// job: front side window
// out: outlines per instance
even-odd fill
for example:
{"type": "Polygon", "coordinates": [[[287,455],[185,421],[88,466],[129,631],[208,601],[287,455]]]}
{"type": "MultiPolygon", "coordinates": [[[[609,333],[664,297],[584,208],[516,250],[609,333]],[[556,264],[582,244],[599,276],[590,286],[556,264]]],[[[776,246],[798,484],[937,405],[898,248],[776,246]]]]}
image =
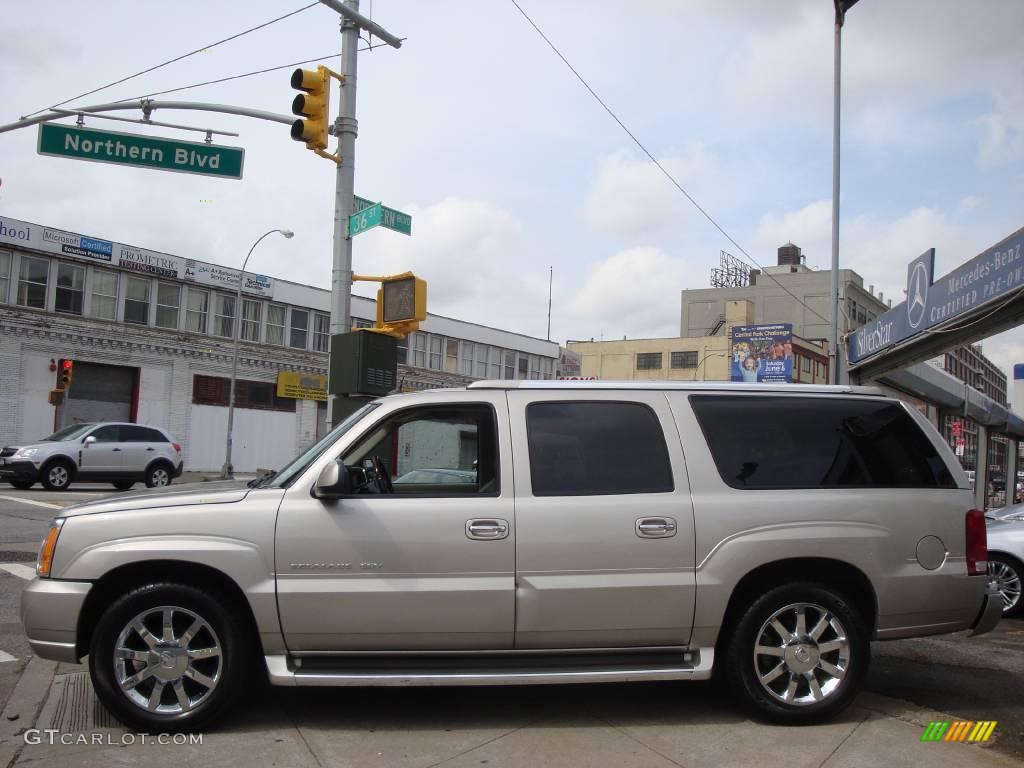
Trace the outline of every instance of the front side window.
{"type": "Polygon", "coordinates": [[[72,314],[82,314],[83,310],[84,283],[85,279],[85,268],[69,264],[59,263],[57,270],[57,281],[55,301],[55,311],[72,314]]]}
{"type": "Polygon", "coordinates": [[[98,428],[92,432],[89,436],[94,437],[97,443],[112,443],[121,442],[120,432],[121,428],[119,425],[106,425],[98,428]]]}
{"type": "Polygon", "coordinates": [[[145,278],[127,277],[124,319],[128,323],[143,324],[149,324],[149,298],[150,280],[145,278]]]}
{"type": "Polygon", "coordinates": [[[216,298],[215,335],[233,339],[234,333],[235,301],[235,296],[217,293],[216,298]]]}
{"type": "Polygon", "coordinates": [[[398,412],[386,419],[344,456],[344,464],[358,468],[374,457],[379,457],[391,479],[394,493],[398,495],[453,496],[495,494],[499,493],[496,419],[492,408],[485,404],[461,404],[415,408],[398,412]]]}
{"type": "Polygon", "coordinates": [[[314,326],[313,349],[318,352],[329,352],[330,340],[330,335],[329,331],[330,325],[330,319],[328,315],[317,313],[314,316],[314,326]]]}
{"type": "Polygon", "coordinates": [[[116,319],[118,295],[118,274],[110,270],[93,269],[91,280],[91,314],[98,318],[110,320],[116,319]]]}
{"type": "Polygon", "coordinates": [[[207,291],[190,288],[188,290],[188,302],[186,310],[186,331],[197,333],[206,333],[207,319],[209,309],[209,295],[207,291]]]}
{"type": "Polygon", "coordinates": [[[268,306],[266,336],[266,343],[274,345],[283,346],[285,336],[286,306],[271,304],[268,306]]]}
{"type": "Polygon", "coordinates": [[[642,403],[596,401],[592,402],[542,402],[529,404],[526,413],[530,468],[533,496],[566,496],[628,494],[671,492],[674,488],[670,464],[662,427],[654,411],[642,403]]]}
{"type": "Polygon", "coordinates": [[[172,283],[158,282],[156,323],[158,327],[174,329],[178,328],[178,320],[181,286],[172,283]]]}
{"type": "Polygon", "coordinates": [[[242,315],[241,336],[242,340],[253,342],[258,342],[260,337],[260,327],[262,303],[257,300],[243,299],[242,306],[242,315]]]}
{"type": "Polygon", "coordinates": [[[883,487],[927,488],[954,487],[952,475],[926,435],[899,404],[885,400],[825,398],[758,397],[692,395],[690,401],[722,480],[733,488],[744,489],[883,487]]]}
{"type": "Polygon", "coordinates": [[[0,250],[0,303],[6,303],[8,299],[9,282],[12,259],[12,255],[10,251],[4,250],[0,250]]]}
{"type": "Polygon", "coordinates": [[[32,308],[45,309],[48,279],[49,264],[48,260],[22,256],[20,262],[17,302],[18,305],[32,308]]]}
{"type": "Polygon", "coordinates": [[[308,312],[293,308],[291,311],[291,319],[289,343],[289,347],[304,349],[307,347],[308,324],[308,312]]]}

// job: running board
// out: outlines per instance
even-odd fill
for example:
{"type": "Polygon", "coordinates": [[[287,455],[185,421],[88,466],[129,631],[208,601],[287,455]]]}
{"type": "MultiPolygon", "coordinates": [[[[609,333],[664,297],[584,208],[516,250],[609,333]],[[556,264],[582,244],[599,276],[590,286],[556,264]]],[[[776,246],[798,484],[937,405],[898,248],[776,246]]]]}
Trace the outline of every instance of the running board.
{"type": "Polygon", "coordinates": [[[271,685],[292,687],[301,686],[339,687],[348,686],[458,686],[593,683],[671,680],[705,680],[711,678],[714,656],[714,648],[702,648],[689,651],[672,659],[645,660],[642,654],[626,663],[608,664],[596,659],[586,663],[556,655],[542,659],[527,657],[512,665],[493,659],[475,657],[471,663],[460,664],[450,659],[443,665],[427,663],[425,658],[396,660],[388,657],[364,658],[355,666],[349,658],[321,657],[312,662],[310,658],[299,659],[286,655],[265,656],[271,685]]]}

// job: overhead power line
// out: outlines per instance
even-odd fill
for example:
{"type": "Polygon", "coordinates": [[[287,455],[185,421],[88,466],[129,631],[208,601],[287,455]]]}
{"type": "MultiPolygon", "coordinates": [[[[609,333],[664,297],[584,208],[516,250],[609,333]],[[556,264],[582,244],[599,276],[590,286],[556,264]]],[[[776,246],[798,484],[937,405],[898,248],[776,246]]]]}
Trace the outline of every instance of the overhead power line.
{"type": "Polygon", "coordinates": [[[114,81],[105,85],[98,87],[22,116],[22,119],[33,116],[52,108],[62,106],[70,102],[106,89],[169,65],[236,39],[255,31],[259,30],[309,9],[320,4],[319,2],[313,2],[293,11],[210,44],[206,45],[194,50],[114,81]]]}
{"type": "MultiPolygon", "coordinates": [[[[515,7],[594,98],[639,148],[688,201],[734,246],[744,255],[751,264],[762,270],[762,274],[770,279],[786,293],[816,316],[829,323],[830,319],[823,316],[790,291],[770,273],[763,272],[764,267],[745,250],[687,191],[626,125],[589,84],[525,11],[516,0],[510,0],[515,7]]],[[[840,311],[850,320],[845,310],[840,311]]]]}
{"type": "MultiPolygon", "coordinates": [[[[119,99],[116,101],[133,101],[182,91],[254,76],[339,57],[340,52],[327,55],[239,74],[160,91],[147,93],[126,99],[119,99]]],[[[361,47],[358,52],[368,51],[388,45],[385,41],[361,47]]]]}

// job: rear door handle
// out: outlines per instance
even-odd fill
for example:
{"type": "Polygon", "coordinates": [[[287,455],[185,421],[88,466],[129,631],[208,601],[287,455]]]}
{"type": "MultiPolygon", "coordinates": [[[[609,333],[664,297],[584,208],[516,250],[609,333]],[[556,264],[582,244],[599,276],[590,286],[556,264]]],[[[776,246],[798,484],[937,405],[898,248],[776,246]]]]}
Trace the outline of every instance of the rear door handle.
{"type": "Polygon", "coordinates": [[[113,448],[112,451],[115,452],[119,452],[122,450],[119,448],[113,448]]]}
{"type": "Polygon", "coordinates": [[[637,536],[644,538],[665,538],[675,536],[677,529],[676,521],[672,518],[640,518],[635,521],[635,531],[637,536]]]}
{"type": "Polygon", "coordinates": [[[147,447],[146,451],[153,451],[156,450],[152,447],[147,447]]]}
{"type": "Polygon", "coordinates": [[[507,538],[509,531],[509,525],[507,521],[503,519],[471,519],[466,522],[465,531],[468,538],[476,540],[495,540],[507,538]]]}

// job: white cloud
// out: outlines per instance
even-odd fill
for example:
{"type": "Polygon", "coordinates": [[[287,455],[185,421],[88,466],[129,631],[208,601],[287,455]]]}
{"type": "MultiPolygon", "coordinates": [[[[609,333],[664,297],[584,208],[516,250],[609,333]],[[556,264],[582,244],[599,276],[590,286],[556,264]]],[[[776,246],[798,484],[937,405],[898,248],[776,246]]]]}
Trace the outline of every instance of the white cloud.
{"type": "Polygon", "coordinates": [[[570,301],[568,313],[572,328],[578,329],[574,339],[602,335],[605,339],[672,336],[678,336],[680,310],[679,289],[685,282],[687,267],[685,262],[653,247],[638,247],[621,251],[589,267],[580,286],[570,301]]]}
{"type": "MultiPolygon", "coordinates": [[[[654,163],[629,151],[619,151],[603,159],[597,175],[590,188],[584,207],[584,215],[587,225],[592,231],[625,239],[643,239],[685,225],[692,208],[654,163]]],[[[697,185],[711,177],[716,164],[701,142],[690,145],[683,154],[671,153],[658,160],[686,189],[692,184],[697,185]]]]}

